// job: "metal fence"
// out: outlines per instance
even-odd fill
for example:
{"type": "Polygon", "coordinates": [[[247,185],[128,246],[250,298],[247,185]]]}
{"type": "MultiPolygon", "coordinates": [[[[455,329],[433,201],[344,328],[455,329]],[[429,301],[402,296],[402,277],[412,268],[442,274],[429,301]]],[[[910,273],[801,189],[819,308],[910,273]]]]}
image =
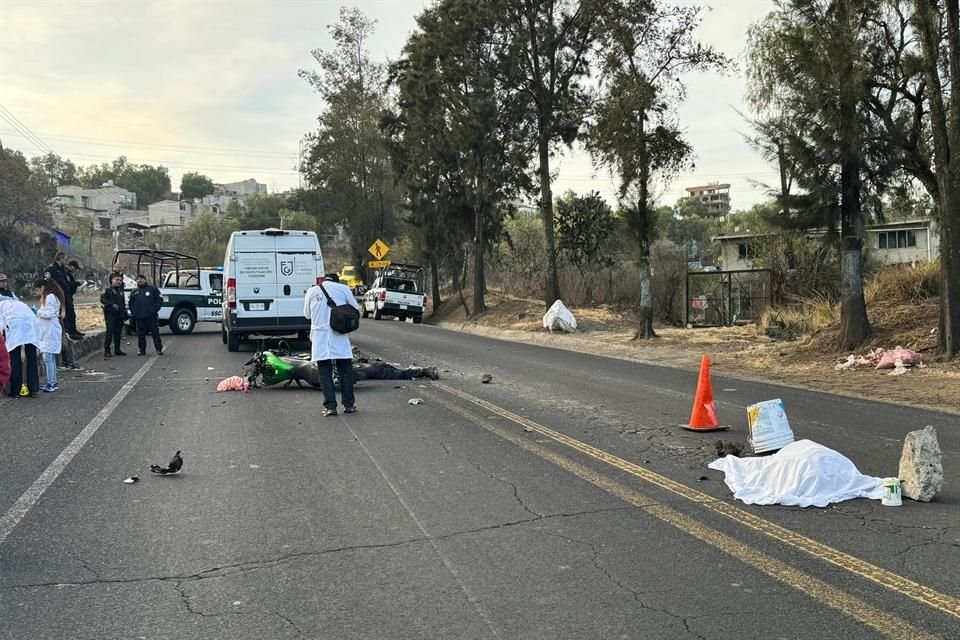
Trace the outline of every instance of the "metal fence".
{"type": "Polygon", "coordinates": [[[770,269],[750,269],[744,270],[705,272],[688,272],[686,277],[685,292],[684,325],[689,328],[700,327],[728,326],[756,321],[765,308],[771,303],[772,278],[770,269]]]}

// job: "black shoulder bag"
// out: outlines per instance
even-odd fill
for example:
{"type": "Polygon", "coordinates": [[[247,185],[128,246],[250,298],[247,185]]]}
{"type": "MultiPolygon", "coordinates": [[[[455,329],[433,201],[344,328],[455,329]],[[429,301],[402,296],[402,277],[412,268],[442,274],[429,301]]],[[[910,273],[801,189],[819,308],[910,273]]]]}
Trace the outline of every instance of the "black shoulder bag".
{"type": "Polygon", "coordinates": [[[360,314],[358,310],[353,306],[349,304],[336,305],[321,283],[320,287],[325,297],[330,308],[330,326],[336,333],[345,334],[355,331],[359,328],[360,314]]]}

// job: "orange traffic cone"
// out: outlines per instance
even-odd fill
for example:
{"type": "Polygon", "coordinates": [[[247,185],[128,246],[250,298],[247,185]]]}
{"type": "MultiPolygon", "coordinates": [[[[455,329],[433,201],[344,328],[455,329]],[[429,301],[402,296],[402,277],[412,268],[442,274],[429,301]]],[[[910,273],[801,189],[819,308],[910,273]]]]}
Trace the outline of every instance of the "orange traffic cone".
{"type": "Polygon", "coordinates": [[[704,354],[702,359],[697,388],[689,424],[684,429],[696,431],[712,431],[725,430],[730,427],[720,426],[716,415],[710,376],[710,362],[708,354],[704,354]]]}

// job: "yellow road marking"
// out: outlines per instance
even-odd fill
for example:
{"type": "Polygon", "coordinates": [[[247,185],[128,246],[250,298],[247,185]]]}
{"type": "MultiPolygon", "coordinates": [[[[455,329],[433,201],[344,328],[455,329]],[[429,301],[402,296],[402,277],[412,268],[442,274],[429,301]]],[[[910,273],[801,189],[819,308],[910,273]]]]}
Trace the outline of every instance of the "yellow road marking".
{"type": "Polygon", "coordinates": [[[649,497],[585,466],[516,434],[507,431],[439,396],[433,396],[439,403],[481,427],[611,494],[668,524],[710,545],[784,584],[811,597],[817,601],[846,615],[894,640],[935,640],[940,637],[926,632],[905,621],[775,558],[656,501],[649,497]]]}
{"type": "Polygon", "coordinates": [[[582,453],[727,517],[743,525],[882,586],[956,618],[960,618],[960,599],[940,592],[766,520],[690,487],[549,428],[468,393],[437,382],[436,386],[454,395],[582,453]]]}

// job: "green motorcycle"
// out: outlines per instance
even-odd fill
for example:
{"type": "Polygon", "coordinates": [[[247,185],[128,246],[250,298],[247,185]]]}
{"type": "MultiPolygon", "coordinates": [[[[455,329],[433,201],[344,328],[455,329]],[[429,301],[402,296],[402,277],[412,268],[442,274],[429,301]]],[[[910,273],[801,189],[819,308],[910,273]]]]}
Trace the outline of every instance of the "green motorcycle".
{"type": "Polygon", "coordinates": [[[281,346],[275,349],[265,349],[261,347],[245,365],[247,382],[253,388],[283,384],[285,388],[295,384],[301,388],[305,383],[316,389],[322,388],[318,368],[315,362],[311,360],[308,354],[292,354],[281,346]]]}
{"type": "MultiPolygon", "coordinates": [[[[263,344],[245,365],[246,378],[251,388],[281,384],[286,388],[294,384],[301,388],[306,384],[316,389],[322,389],[319,371],[316,362],[311,359],[309,354],[292,354],[286,342],[282,340],[276,349],[264,349],[263,344]]],[[[339,388],[338,371],[334,368],[333,375],[335,388],[339,388]]]]}

